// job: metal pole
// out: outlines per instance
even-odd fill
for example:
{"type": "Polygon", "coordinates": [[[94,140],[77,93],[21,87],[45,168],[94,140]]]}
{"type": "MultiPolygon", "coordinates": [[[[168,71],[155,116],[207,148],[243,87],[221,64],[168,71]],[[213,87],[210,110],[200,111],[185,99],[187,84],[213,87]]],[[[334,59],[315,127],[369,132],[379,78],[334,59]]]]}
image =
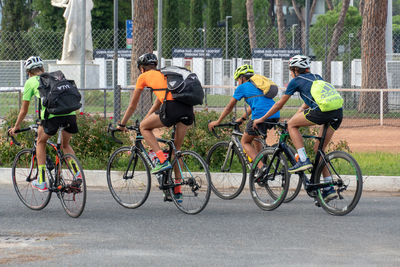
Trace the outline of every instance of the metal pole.
{"type": "Polygon", "coordinates": [[[310,0],[306,0],[306,8],[305,13],[306,11],[305,18],[305,49],[304,53],[307,57],[309,54],[309,37],[310,17],[310,0]]]}
{"type": "Polygon", "coordinates": [[[226,19],[225,28],[225,58],[228,59],[228,19],[233,17],[231,16],[226,16],[225,21],[226,19]]]}
{"type": "MultiPolygon", "coordinates": [[[[206,83],[206,22],[204,22],[203,25],[203,38],[204,58],[204,86],[206,83]]],[[[208,88],[205,88],[205,109],[208,110],[208,105],[207,98],[208,88]]]]}
{"type": "MultiPolygon", "coordinates": [[[[81,30],[82,30],[81,39],[81,48],[80,67],[80,88],[84,88],[86,87],[85,76],[85,64],[86,56],[85,58],[86,52],[86,0],[82,0],[82,7],[81,5],[82,13],[82,18],[81,16],[82,21],[81,30]]],[[[82,113],[84,111],[85,103],[84,91],[82,91],[82,101],[81,99],[82,105],[81,109],[82,113]]]]}
{"type": "Polygon", "coordinates": [[[292,24],[292,49],[294,49],[295,41],[295,27],[298,25],[296,24],[292,24]]]}
{"type": "Polygon", "coordinates": [[[114,45],[113,68],[114,66],[113,75],[114,99],[114,123],[117,123],[120,119],[121,100],[120,93],[120,88],[118,85],[118,0],[114,0],[114,45]]]}
{"type": "Polygon", "coordinates": [[[162,0],[158,0],[158,15],[157,40],[157,56],[159,63],[159,68],[161,67],[162,49],[162,7],[162,0]]]}
{"type": "Polygon", "coordinates": [[[134,17],[134,0],[131,0],[131,18],[133,21],[134,17]]]}
{"type": "Polygon", "coordinates": [[[386,56],[387,60],[392,60],[393,52],[393,45],[392,26],[392,0],[388,0],[387,18],[387,22],[385,36],[386,41],[385,44],[386,56]]]}

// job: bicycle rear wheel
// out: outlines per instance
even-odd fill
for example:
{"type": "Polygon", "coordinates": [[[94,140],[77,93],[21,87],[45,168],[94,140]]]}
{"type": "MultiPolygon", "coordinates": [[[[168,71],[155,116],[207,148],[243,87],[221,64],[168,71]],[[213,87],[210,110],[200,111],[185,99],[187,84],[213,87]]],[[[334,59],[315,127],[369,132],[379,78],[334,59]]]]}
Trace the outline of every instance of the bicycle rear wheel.
{"type": "Polygon", "coordinates": [[[60,199],[62,205],[64,209],[68,215],[75,218],[79,217],[82,213],[84,209],[86,202],[86,184],[84,172],[80,162],[75,155],[69,154],[65,154],[60,161],[58,180],[58,186],[61,187],[57,193],[60,199]]]}
{"type": "Polygon", "coordinates": [[[317,189],[317,200],[322,208],[330,214],[333,215],[337,215],[341,216],[350,213],[356,206],[360,199],[362,192],[363,180],[361,170],[356,160],[352,156],[345,152],[341,151],[334,151],[326,155],[327,165],[322,159],[316,170],[316,184],[320,183],[323,169],[327,167],[331,176],[332,176],[334,190],[336,191],[337,197],[329,201],[325,201],[322,194],[322,189],[317,189]]]}
{"type": "Polygon", "coordinates": [[[275,149],[271,148],[265,148],[256,157],[253,166],[257,166],[260,161],[263,163],[262,174],[255,178],[256,168],[252,168],[249,178],[249,184],[251,195],[257,206],[264,210],[270,211],[277,208],[285,199],[289,185],[289,178],[287,170],[288,167],[286,159],[282,153],[274,154],[275,149]]]}
{"type": "Polygon", "coordinates": [[[246,166],[244,160],[236,146],[234,144],[228,155],[229,142],[223,141],[215,144],[208,152],[206,160],[210,173],[212,174],[211,187],[215,194],[222,199],[228,200],[236,198],[242,191],[245,185],[246,179],[246,166]]]}
{"type": "Polygon", "coordinates": [[[121,147],[112,154],[108,162],[107,169],[107,180],[109,189],[114,199],[122,206],[126,208],[131,208],[131,209],[140,207],[147,199],[150,191],[151,179],[150,169],[141,153],[137,153],[130,147],[121,147]]]}
{"type": "Polygon", "coordinates": [[[51,198],[51,191],[44,192],[40,192],[32,187],[31,182],[37,179],[38,175],[38,168],[36,156],[32,150],[33,149],[24,149],[19,151],[15,157],[12,166],[12,179],[15,191],[16,191],[17,195],[24,205],[33,210],[40,210],[47,206],[51,198]]]}
{"type": "Polygon", "coordinates": [[[211,191],[211,183],[210,174],[206,163],[196,152],[190,151],[181,151],[179,155],[174,159],[172,164],[173,168],[168,173],[168,184],[180,184],[180,185],[169,189],[174,203],[181,211],[187,214],[196,214],[202,211],[206,206],[209,200],[211,191]],[[177,198],[178,193],[182,193],[181,198],[177,198]]]}

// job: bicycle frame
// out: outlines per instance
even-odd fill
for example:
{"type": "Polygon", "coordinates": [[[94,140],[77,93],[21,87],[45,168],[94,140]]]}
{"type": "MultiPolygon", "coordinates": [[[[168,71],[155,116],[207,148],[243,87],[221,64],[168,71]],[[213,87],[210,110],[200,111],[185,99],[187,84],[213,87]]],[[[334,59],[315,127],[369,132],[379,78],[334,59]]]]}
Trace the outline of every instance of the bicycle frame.
{"type": "MultiPolygon", "coordinates": [[[[312,139],[310,138],[319,140],[319,144],[318,149],[316,153],[314,162],[311,171],[311,176],[309,180],[304,172],[305,171],[298,172],[295,174],[299,174],[302,180],[304,188],[309,193],[325,187],[329,186],[333,183],[331,182],[315,183],[315,178],[317,167],[321,159],[325,162],[325,165],[329,164],[332,168],[337,175],[337,173],[331,164],[326,161],[326,155],[323,150],[323,145],[325,140],[326,133],[329,125],[325,124],[323,130],[322,137],[311,135],[302,135],[303,138],[312,139]]],[[[268,170],[270,169],[272,164],[277,156],[283,152],[290,161],[293,166],[296,162],[295,157],[286,144],[289,137],[289,133],[288,132],[285,124],[284,128],[281,133],[278,145],[268,166],[268,170]]],[[[335,184],[339,183],[337,182],[332,182],[335,184]]],[[[278,165],[279,167],[279,160],[278,165]]],[[[278,168],[274,169],[277,170],[278,168]]]]}

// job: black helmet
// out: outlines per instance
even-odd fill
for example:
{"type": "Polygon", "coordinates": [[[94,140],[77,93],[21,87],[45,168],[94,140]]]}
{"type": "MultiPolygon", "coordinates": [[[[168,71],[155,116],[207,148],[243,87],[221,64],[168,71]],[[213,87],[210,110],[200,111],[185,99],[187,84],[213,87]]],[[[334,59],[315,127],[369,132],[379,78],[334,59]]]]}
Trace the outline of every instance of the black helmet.
{"type": "Polygon", "coordinates": [[[140,56],[137,61],[137,65],[138,69],[141,65],[153,65],[157,66],[158,62],[157,57],[155,54],[151,53],[147,53],[140,56]]]}

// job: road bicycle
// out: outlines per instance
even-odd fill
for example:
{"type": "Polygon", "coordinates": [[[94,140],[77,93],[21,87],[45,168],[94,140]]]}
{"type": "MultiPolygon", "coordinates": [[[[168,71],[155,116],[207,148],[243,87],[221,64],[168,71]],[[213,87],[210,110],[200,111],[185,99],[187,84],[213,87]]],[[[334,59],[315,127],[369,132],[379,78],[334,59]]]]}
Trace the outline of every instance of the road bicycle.
{"type": "MultiPolygon", "coordinates": [[[[322,148],[325,141],[326,134],[329,124],[324,124],[322,136],[307,135],[303,135],[303,138],[312,138],[319,141],[319,145],[315,157],[311,171],[311,175],[306,176],[305,171],[297,172],[305,190],[310,197],[315,199],[317,205],[321,207],[328,213],[332,215],[346,215],[354,209],[359,201],[362,193],[363,180],[361,170],[356,160],[349,154],[343,151],[335,151],[325,154],[322,148]],[[323,188],[333,186],[337,194],[336,198],[328,201],[324,201],[323,188]],[[332,177],[331,181],[325,182],[322,174],[324,170],[332,177]]],[[[288,147],[287,143],[289,136],[286,122],[272,123],[280,129],[280,137],[278,145],[274,148],[267,148],[261,151],[257,156],[255,160],[256,165],[260,160],[265,164],[261,177],[255,177],[255,168],[250,172],[249,185],[252,198],[259,207],[264,210],[269,210],[275,207],[276,200],[283,197],[275,192],[274,187],[276,179],[280,180],[285,179],[288,174],[288,160],[294,165],[296,160],[292,151],[288,147]]]]}
{"type": "MultiPolygon", "coordinates": [[[[26,128],[17,130],[14,133],[19,133],[29,131],[34,131],[35,135],[32,148],[25,148],[18,152],[14,159],[12,166],[12,179],[15,191],[24,205],[33,210],[41,210],[47,206],[51,198],[53,191],[60,200],[64,209],[69,216],[76,218],[82,214],[86,203],[86,184],[84,172],[81,164],[75,155],[71,154],[63,154],[61,147],[62,127],[58,131],[57,144],[48,139],[46,149],[46,167],[48,191],[41,192],[32,187],[32,182],[38,178],[38,168],[36,152],[38,124],[33,124],[26,128]]],[[[21,145],[14,136],[10,136],[15,145],[21,145]]]]}
{"type": "MultiPolygon", "coordinates": [[[[253,164],[251,160],[245,152],[241,144],[240,140],[243,135],[240,129],[241,122],[236,122],[234,118],[231,122],[215,126],[215,128],[233,128],[230,138],[230,141],[222,141],[218,142],[211,147],[207,154],[206,161],[212,174],[211,186],[214,193],[219,197],[227,200],[236,198],[242,191],[246,182],[247,170],[251,170],[253,164]]],[[[265,148],[269,147],[266,142],[266,134],[259,133],[261,138],[255,138],[253,142],[258,142],[260,147],[265,148]]],[[[288,202],[292,200],[292,195],[297,191],[293,190],[287,190],[287,195],[284,201],[288,202]]],[[[299,187],[299,181],[298,179],[293,182],[290,181],[290,186],[296,189],[299,187]]],[[[220,138],[213,128],[212,132],[215,137],[220,138]]],[[[290,148],[294,153],[294,150],[291,146],[290,148]]]]}
{"type": "MultiPolygon", "coordinates": [[[[196,214],[202,211],[206,206],[209,200],[211,191],[210,182],[210,174],[207,165],[200,155],[193,151],[181,151],[177,150],[174,144],[175,132],[176,129],[174,125],[170,140],[157,138],[158,142],[166,144],[169,148],[165,152],[169,154],[167,158],[171,163],[172,169],[158,173],[156,176],[159,183],[159,189],[163,191],[164,195],[164,201],[173,201],[178,209],[187,214],[196,214]],[[180,188],[183,199],[175,199],[174,188],[180,188]]],[[[140,132],[139,124],[137,121],[135,125],[126,127],[127,129],[135,132],[136,134],[134,145],[121,147],[114,151],[109,159],[107,166],[107,179],[109,190],[116,201],[123,207],[132,209],[137,208],[144,204],[148,197],[151,186],[151,176],[150,171],[154,166],[154,164],[142,143],[144,139],[140,132]]],[[[116,138],[114,134],[119,130],[109,125],[109,130],[115,142],[122,144],[120,140],[116,138]]]]}

